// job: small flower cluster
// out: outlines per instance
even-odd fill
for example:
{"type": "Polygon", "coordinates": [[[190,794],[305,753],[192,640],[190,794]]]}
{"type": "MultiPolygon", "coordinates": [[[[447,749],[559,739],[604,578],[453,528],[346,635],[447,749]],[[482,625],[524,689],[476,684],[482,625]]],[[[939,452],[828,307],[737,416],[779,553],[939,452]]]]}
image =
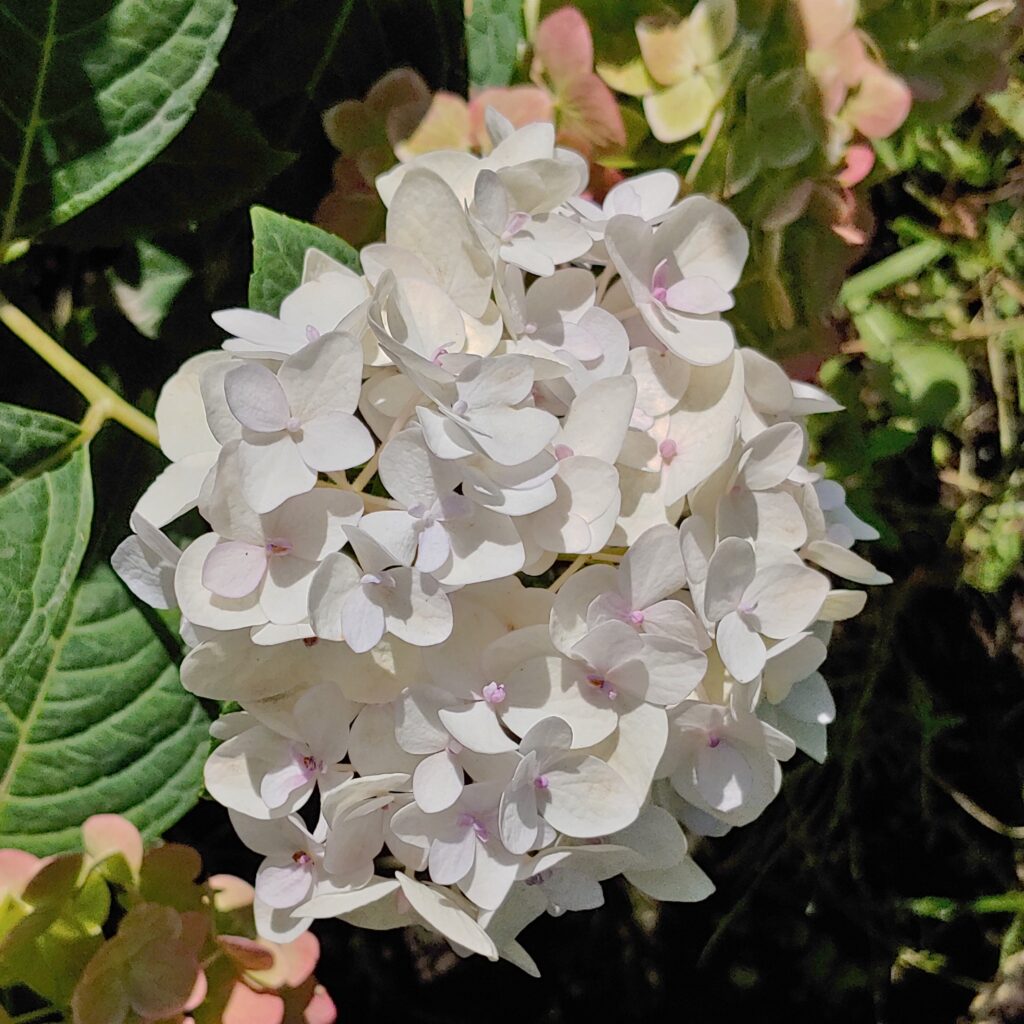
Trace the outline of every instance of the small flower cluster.
{"type": "Polygon", "coordinates": [[[179,606],[189,646],[181,680],[193,694],[242,706],[215,723],[218,744],[205,768],[208,791],[228,808],[241,840],[266,857],[257,874],[255,912],[261,935],[285,942],[325,916],[376,929],[421,923],[445,935],[455,948],[536,968],[515,937],[535,916],[601,905],[601,881],[619,875],[658,900],[701,900],[714,886],[687,853],[686,832],[714,835],[754,820],[780,789],[780,764],[799,747],[820,760],[835,706],[820,673],[832,624],[860,612],[866,593],[832,586],[831,576],[865,585],[889,581],[851,548],[876,534],[846,507],[843,489],[806,465],[805,416],[838,408],[819,388],[793,381],[758,351],[738,347],[727,313],[748,252],[747,235],[730,211],[699,194],[677,201],[677,176],[659,170],[616,185],[600,207],[583,197],[588,167],[579,154],[557,147],[550,123],[514,128],[490,110],[490,153],[430,152],[386,172],[376,183],[388,210],[386,241],[362,249],[360,274],[310,249],[301,283],[275,315],[234,308],[213,317],[230,336],[221,350],[193,357],[165,387],[156,412],[162,445],[172,463],[143,496],[114,564],[133,592],[158,607],[179,606]],[[211,529],[181,552],[160,528],[197,506],[211,529]],[[547,590],[522,579],[547,575],[547,590]]]}
{"type": "Polygon", "coordinates": [[[215,875],[199,883],[203,863],[194,848],[164,843],[147,850],[135,825],[115,814],[90,816],[81,827],[82,852],[40,858],[19,849],[0,849],[0,992],[7,1005],[50,1003],[3,1020],[67,1019],[71,1024],[193,1024],[215,1020],[227,1024],[334,1024],[337,1016],[333,1000],[312,974],[319,958],[319,943],[311,932],[281,944],[254,938],[252,885],[231,875],[215,875]],[[57,1007],[69,1007],[63,1017],[57,1007]]]}

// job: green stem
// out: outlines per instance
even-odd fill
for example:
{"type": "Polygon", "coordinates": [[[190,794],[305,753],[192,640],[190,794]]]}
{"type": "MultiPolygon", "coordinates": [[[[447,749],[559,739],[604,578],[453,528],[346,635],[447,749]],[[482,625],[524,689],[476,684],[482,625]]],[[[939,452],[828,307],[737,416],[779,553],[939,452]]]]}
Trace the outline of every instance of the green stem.
{"type": "MultiPolygon", "coordinates": [[[[998,430],[1001,454],[1008,458],[1016,449],[1017,430],[1015,396],[1011,388],[1009,361],[1001,331],[992,333],[987,338],[986,349],[993,389],[996,399],[998,430]]],[[[990,292],[991,280],[986,278],[981,281],[982,309],[989,324],[997,323],[990,292]]]]}
{"type": "Polygon", "coordinates": [[[557,593],[563,584],[573,575],[587,564],[588,560],[588,555],[581,554],[553,581],[547,589],[552,593],[557,593]]]}
{"type": "Polygon", "coordinates": [[[0,295],[0,321],[78,391],[89,402],[89,412],[85,420],[94,434],[107,419],[114,420],[152,445],[159,447],[156,423],[127,402],[71,355],[23,312],[0,295]]]}
{"type": "Polygon", "coordinates": [[[840,291],[840,301],[847,306],[860,300],[866,299],[878,292],[902,281],[909,280],[942,257],[948,250],[947,244],[938,240],[923,240],[905,248],[865,269],[847,280],[840,291]]]}

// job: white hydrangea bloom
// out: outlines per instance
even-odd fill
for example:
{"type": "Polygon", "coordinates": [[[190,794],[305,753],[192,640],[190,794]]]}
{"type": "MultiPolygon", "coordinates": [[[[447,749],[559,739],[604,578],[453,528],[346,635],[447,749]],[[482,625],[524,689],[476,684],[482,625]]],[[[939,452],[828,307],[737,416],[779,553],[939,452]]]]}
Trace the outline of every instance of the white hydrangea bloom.
{"type": "Polygon", "coordinates": [[[660,170],[617,184],[599,207],[583,195],[588,168],[579,155],[557,147],[551,124],[513,126],[489,111],[490,154],[428,153],[385,173],[377,184],[388,210],[385,241],[363,248],[359,273],[309,249],[299,285],[273,314],[234,308],[214,315],[229,337],[222,349],[189,359],[167,384],[156,407],[159,436],[170,464],[142,497],[112,564],[135,595],[157,608],[180,606],[188,651],[180,677],[192,694],[242,707],[218,719],[204,777],[210,794],[227,808],[241,840],[265,858],[257,873],[255,915],[261,936],[286,942],[324,916],[375,929],[421,924],[444,936],[459,955],[480,954],[538,972],[517,936],[534,918],[601,906],[602,882],[619,874],[652,899],[703,900],[714,887],[688,851],[687,833],[715,836],[754,820],[779,791],[782,763],[799,750],[821,761],[836,708],[822,671],[833,625],[860,612],[869,586],[890,581],[853,548],[878,534],[847,507],[844,489],[807,464],[806,417],[838,406],[752,348],[738,349],[727,315],[748,251],[747,237],[731,212],[702,195],[677,201],[678,177],[660,170]],[[177,519],[197,507],[210,529],[179,549],[177,519]]]}

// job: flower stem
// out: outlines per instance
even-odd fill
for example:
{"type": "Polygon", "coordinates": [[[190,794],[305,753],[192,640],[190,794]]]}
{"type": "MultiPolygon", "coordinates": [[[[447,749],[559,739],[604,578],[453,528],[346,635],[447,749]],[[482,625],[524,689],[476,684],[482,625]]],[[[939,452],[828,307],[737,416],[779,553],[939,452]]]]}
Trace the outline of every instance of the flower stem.
{"type": "Polygon", "coordinates": [[[156,423],[127,402],[71,355],[23,312],[0,295],[0,321],[78,391],[89,403],[89,411],[82,425],[88,424],[93,436],[107,419],[114,420],[154,446],[159,446],[156,423]]]}
{"type": "Polygon", "coordinates": [[[573,575],[587,564],[589,560],[589,555],[581,554],[555,579],[547,589],[552,593],[557,593],[563,584],[573,575]]]}
{"type": "Polygon", "coordinates": [[[383,448],[402,430],[418,404],[418,396],[414,396],[406,404],[392,423],[388,432],[369,460],[351,484],[351,489],[356,492],[363,492],[377,471],[380,454],[383,448]]]}
{"type": "Polygon", "coordinates": [[[357,476],[352,482],[351,489],[360,494],[370,482],[376,472],[379,458],[380,448],[378,448],[371,457],[357,476]]]}

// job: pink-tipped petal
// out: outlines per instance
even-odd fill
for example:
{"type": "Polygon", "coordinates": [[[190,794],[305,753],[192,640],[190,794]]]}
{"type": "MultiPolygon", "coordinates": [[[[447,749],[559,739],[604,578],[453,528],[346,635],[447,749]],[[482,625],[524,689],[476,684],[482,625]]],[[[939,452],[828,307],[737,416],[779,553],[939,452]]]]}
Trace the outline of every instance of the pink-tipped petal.
{"type": "Polygon", "coordinates": [[[670,286],[666,291],[666,304],[677,311],[699,315],[724,312],[732,308],[733,304],[732,296],[709,277],[697,276],[684,279],[670,286]]]}
{"type": "Polygon", "coordinates": [[[593,42],[588,24],[579,10],[567,5],[544,18],[537,27],[534,43],[535,61],[550,77],[555,86],[560,89],[566,84],[592,72],[594,64],[593,42]]]}
{"type": "Polygon", "coordinates": [[[257,897],[268,906],[277,909],[285,909],[295,907],[308,895],[313,883],[312,864],[307,862],[308,855],[301,855],[301,859],[282,864],[264,863],[257,873],[255,888],[257,897]]]}
{"type": "Polygon", "coordinates": [[[259,585],[267,569],[267,552],[263,547],[238,541],[227,541],[216,544],[205,560],[202,571],[202,583],[206,589],[219,596],[226,598],[242,598],[252,593],[259,585]]]}
{"type": "Polygon", "coordinates": [[[861,143],[850,145],[845,155],[845,166],[837,176],[837,180],[842,187],[851,188],[865,179],[871,171],[875,162],[875,153],[871,146],[861,143]]]}

